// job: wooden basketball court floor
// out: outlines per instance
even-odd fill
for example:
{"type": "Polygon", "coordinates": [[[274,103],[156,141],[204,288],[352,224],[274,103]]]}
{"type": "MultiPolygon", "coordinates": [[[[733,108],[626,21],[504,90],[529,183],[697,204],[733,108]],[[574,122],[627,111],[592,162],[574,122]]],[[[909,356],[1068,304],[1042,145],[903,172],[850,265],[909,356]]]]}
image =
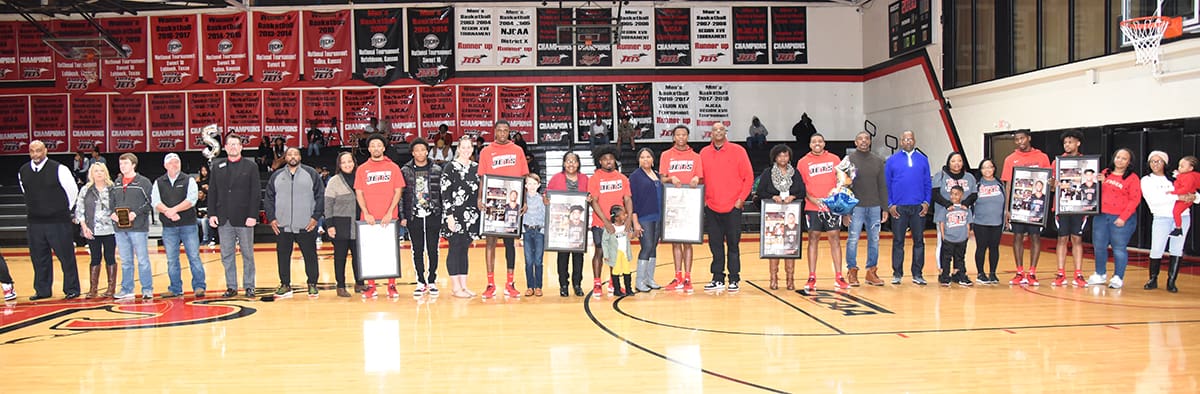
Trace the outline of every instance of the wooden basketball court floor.
{"type": "MultiPolygon", "coordinates": [[[[332,261],[328,242],[320,252],[322,292],[317,300],[301,294],[274,302],[216,297],[224,286],[223,271],[216,251],[203,253],[210,297],[151,301],[61,300],[61,283],[55,282],[55,300],[30,303],[32,273],[26,248],[4,249],[21,297],[0,313],[0,392],[390,392],[416,390],[423,392],[1104,392],[1198,392],[1200,352],[1200,279],[1182,274],[1179,294],[1143,290],[1146,268],[1130,266],[1124,289],[1052,287],[1054,256],[1044,252],[1039,273],[1043,286],[1032,288],[991,285],[964,287],[917,286],[911,283],[833,291],[828,245],[822,242],[819,291],[806,296],[793,291],[769,290],[766,262],[757,258],[757,241],[742,243],[742,290],[737,293],[705,294],[710,258],[707,246],[696,246],[695,294],[658,291],[622,298],[558,297],[554,253],[546,254],[544,297],[454,299],[445,278],[439,280],[442,296],[412,298],[411,268],[407,268],[400,300],[337,298],[332,288],[332,261]]],[[[257,282],[261,294],[278,285],[273,245],[256,246],[257,282]]],[[[474,291],[482,292],[485,282],[482,241],[471,249],[470,280],[474,291]]],[[[155,292],[166,291],[165,256],[152,252],[155,292]]],[[[672,276],[669,246],[659,248],[658,282],[666,284],[672,276]]],[[[890,278],[890,239],[881,241],[881,277],[890,278]]],[[[932,237],[927,241],[925,278],[936,279],[932,237]]],[[[1002,247],[1002,282],[1012,276],[1011,247],[1002,247]]],[[[517,286],[525,290],[522,251],[517,250],[517,286]]],[[[303,285],[303,265],[294,253],[293,282],[303,285]]],[[[80,248],[80,273],[86,292],[86,252],[80,248]]],[[[184,267],[185,290],[190,294],[190,275],[184,267]]],[[[404,253],[405,267],[411,267],[411,255],[404,253]]],[[[803,259],[796,269],[803,278],[803,259]]]]}

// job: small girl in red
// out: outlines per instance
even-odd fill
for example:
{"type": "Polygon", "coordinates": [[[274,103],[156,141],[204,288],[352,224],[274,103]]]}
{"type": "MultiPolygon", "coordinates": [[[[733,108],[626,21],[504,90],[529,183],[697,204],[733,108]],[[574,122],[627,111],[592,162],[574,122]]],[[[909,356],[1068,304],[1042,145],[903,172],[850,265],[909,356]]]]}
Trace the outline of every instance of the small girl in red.
{"type": "MultiPolygon", "coordinates": [[[[1172,194],[1179,195],[1183,195],[1195,193],[1200,189],[1200,174],[1194,170],[1198,163],[1197,157],[1193,156],[1187,156],[1180,159],[1172,194]]],[[[1168,235],[1175,236],[1182,235],[1182,213],[1189,209],[1193,203],[1185,201],[1176,201],[1173,210],[1173,214],[1175,229],[1168,235]]]]}

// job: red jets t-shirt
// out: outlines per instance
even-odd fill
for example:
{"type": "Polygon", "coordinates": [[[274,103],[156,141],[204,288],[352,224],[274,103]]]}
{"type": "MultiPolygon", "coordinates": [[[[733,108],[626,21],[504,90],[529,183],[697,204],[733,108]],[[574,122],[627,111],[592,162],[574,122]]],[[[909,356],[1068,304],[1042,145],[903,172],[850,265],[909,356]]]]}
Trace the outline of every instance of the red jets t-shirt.
{"type": "Polygon", "coordinates": [[[510,142],[505,144],[499,144],[493,143],[483,148],[479,156],[478,176],[493,175],[520,177],[525,176],[528,172],[528,166],[523,149],[516,145],[510,142]]]}
{"type": "Polygon", "coordinates": [[[667,177],[674,176],[678,178],[682,184],[689,184],[692,178],[696,176],[703,177],[703,167],[700,155],[691,149],[681,151],[673,147],[661,153],[659,174],[667,177]]]}
{"type": "Polygon", "coordinates": [[[386,157],[381,161],[368,160],[357,168],[354,187],[356,191],[362,191],[364,200],[367,210],[363,212],[363,219],[368,212],[377,219],[381,219],[388,209],[392,209],[392,219],[397,219],[399,214],[399,207],[390,207],[395,190],[405,188],[405,183],[399,167],[386,157]]]}
{"type": "MultiPolygon", "coordinates": [[[[597,170],[588,180],[588,192],[597,199],[599,206],[603,212],[593,212],[593,216],[592,223],[593,227],[603,227],[603,223],[598,214],[602,214],[609,218],[611,207],[615,205],[623,205],[625,196],[631,198],[631,194],[628,178],[618,171],[609,172],[601,170],[597,170]]],[[[627,213],[632,215],[632,211],[627,213]]]]}

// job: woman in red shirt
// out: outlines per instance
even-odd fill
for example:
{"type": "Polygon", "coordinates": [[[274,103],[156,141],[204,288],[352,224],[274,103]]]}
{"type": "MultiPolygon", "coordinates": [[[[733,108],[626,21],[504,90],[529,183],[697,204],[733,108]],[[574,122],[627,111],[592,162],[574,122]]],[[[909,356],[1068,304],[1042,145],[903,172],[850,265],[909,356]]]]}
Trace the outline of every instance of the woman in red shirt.
{"type": "Polygon", "coordinates": [[[1114,272],[1112,278],[1107,281],[1110,288],[1119,289],[1123,286],[1123,279],[1128,260],[1127,246],[1136,227],[1137,219],[1136,211],[1142,197],[1140,179],[1129,166],[1133,154],[1130,150],[1122,148],[1116,151],[1109,167],[1101,172],[1101,214],[1095,217],[1093,224],[1093,244],[1095,251],[1096,272],[1088,279],[1088,285],[1103,285],[1106,281],[1106,267],[1109,253],[1107,249],[1111,245],[1114,263],[1114,272]]]}

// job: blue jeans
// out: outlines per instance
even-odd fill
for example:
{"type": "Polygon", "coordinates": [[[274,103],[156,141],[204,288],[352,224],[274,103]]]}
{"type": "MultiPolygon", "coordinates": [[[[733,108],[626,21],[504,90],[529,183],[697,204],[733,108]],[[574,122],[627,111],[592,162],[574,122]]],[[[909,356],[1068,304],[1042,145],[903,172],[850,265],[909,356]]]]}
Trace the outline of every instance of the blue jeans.
{"type": "Polygon", "coordinates": [[[307,155],[311,157],[314,156],[319,156],[320,154],[321,143],[310,143],[308,146],[307,151],[307,155]]]}
{"type": "Polygon", "coordinates": [[[757,146],[761,147],[765,146],[766,139],[765,135],[752,135],[746,138],[746,148],[752,148],[757,145],[757,146]]]}
{"type": "Polygon", "coordinates": [[[543,258],[545,247],[545,236],[541,229],[536,230],[526,227],[523,237],[525,260],[525,270],[528,288],[539,289],[543,287],[543,258]]]}
{"type": "Polygon", "coordinates": [[[1107,272],[1106,267],[1109,253],[1108,248],[1111,244],[1114,264],[1114,276],[1124,278],[1128,259],[1127,245],[1136,227],[1138,214],[1134,213],[1126,222],[1124,226],[1118,228],[1115,223],[1119,216],[1108,214],[1100,214],[1094,218],[1093,227],[1093,242],[1095,258],[1096,273],[1104,276],[1107,272]]]}
{"type": "Polygon", "coordinates": [[[199,256],[199,239],[197,235],[198,230],[195,226],[186,225],[176,227],[166,226],[162,227],[162,239],[167,258],[167,271],[169,279],[168,291],[175,294],[182,294],[181,270],[179,246],[182,243],[188,259],[189,267],[192,277],[192,290],[197,291],[206,290],[205,272],[203,264],[199,256]]]}
{"type": "Polygon", "coordinates": [[[922,278],[924,259],[924,239],[923,235],[925,222],[925,217],[920,215],[921,205],[901,205],[896,207],[900,217],[892,220],[893,242],[892,258],[893,278],[903,277],[904,268],[905,240],[906,233],[911,229],[913,242],[911,273],[914,278],[922,278]]]}
{"type": "Polygon", "coordinates": [[[858,244],[862,230],[865,226],[867,233],[867,259],[866,268],[872,268],[877,265],[879,252],[879,237],[881,226],[880,222],[882,207],[853,207],[849,229],[849,236],[846,247],[846,254],[847,268],[857,268],[857,260],[858,244]]]}
{"type": "Polygon", "coordinates": [[[656,251],[659,238],[659,220],[650,221],[640,220],[639,223],[643,230],[643,235],[639,238],[640,248],[638,256],[638,260],[648,260],[656,258],[656,251]]]}
{"type": "Polygon", "coordinates": [[[212,241],[212,239],[210,236],[210,228],[208,224],[208,220],[205,216],[205,218],[197,218],[197,225],[199,229],[200,238],[200,242],[206,243],[212,241]]]}
{"type": "Polygon", "coordinates": [[[1165,251],[1172,256],[1183,256],[1183,247],[1186,240],[1184,237],[1188,234],[1191,222],[1191,215],[1185,215],[1182,221],[1182,231],[1183,235],[1177,236],[1171,236],[1167,235],[1174,229],[1174,219],[1170,216],[1154,216],[1152,220],[1152,237],[1149,254],[1152,259],[1162,258],[1165,251]]]}
{"type": "Polygon", "coordinates": [[[121,261],[122,275],[120,293],[133,293],[134,256],[136,253],[138,274],[142,294],[153,294],[152,276],[148,252],[148,232],[115,232],[118,253],[121,261]]]}

